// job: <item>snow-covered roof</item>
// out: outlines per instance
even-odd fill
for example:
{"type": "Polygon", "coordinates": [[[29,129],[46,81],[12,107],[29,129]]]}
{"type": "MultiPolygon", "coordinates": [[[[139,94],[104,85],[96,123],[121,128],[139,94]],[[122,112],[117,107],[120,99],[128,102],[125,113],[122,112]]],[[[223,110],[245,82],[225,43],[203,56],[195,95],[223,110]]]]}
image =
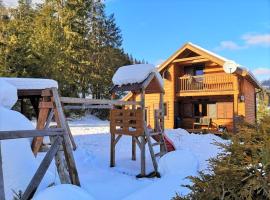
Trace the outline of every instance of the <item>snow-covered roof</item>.
{"type": "Polygon", "coordinates": [[[161,76],[154,65],[148,64],[135,64],[133,65],[129,65],[118,68],[112,79],[113,84],[116,85],[120,86],[130,84],[138,83],[142,83],[151,73],[155,73],[155,75],[161,86],[163,86],[163,80],[161,76]]]}
{"type": "Polygon", "coordinates": [[[55,87],[58,88],[58,84],[57,81],[50,79],[32,78],[14,78],[4,77],[0,77],[0,80],[3,80],[9,83],[14,86],[19,90],[32,89],[43,89],[55,87]]]}

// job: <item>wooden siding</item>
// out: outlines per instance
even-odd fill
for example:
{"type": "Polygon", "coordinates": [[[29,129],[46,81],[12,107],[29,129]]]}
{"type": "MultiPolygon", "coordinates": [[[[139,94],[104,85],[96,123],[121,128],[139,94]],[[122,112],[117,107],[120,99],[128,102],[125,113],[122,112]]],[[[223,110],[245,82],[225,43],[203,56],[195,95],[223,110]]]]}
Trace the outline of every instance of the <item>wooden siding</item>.
{"type": "Polygon", "coordinates": [[[245,121],[249,122],[250,123],[255,123],[256,116],[255,111],[255,105],[256,107],[255,98],[255,89],[253,85],[248,81],[245,79],[244,78],[243,85],[243,91],[242,91],[244,95],[245,111],[245,116],[244,114],[245,121]]]}
{"type": "MultiPolygon", "coordinates": [[[[166,110],[167,115],[165,117],[165,128],[174,128],[174,124],[175,114],[174,110],[175,92],[175,86],[176,88],[175,80],[175,76],[173,76],[175,73],[175,67],[176,66],[172,65],[168,68],[169,75],[170,74],[169,78],[164,80],[164,91],[165,89],[164,101],[167,105],[167,112],[166,110]]],[[[145,97],[145,105],[147,109],[147,125],[149,125],[154,128],[154,110],[159,108],[159,101],[160,97],[159,94],[155,93],[153,94],[146,94],[145,97]]],[[[135,100],[139,101],[141,97],[137,95],[135,100]]]]}

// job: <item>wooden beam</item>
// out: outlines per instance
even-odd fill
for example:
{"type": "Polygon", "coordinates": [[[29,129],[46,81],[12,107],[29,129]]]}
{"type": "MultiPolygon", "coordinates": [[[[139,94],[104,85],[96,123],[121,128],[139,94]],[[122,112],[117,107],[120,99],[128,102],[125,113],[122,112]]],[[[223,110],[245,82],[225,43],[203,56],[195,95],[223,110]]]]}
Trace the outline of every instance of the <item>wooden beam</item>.
{"type": "Polygon", "coordinates": [[[206,58],[202,56],[192,56],[194,57],[189,57],[177,59],[173,60],[173,63],[181,62],[190,61],[201,59],[202,59],[206,58]]]}
{"type": "Polygon", "coordinates": [[[110,105],[75,105],[71,106],[73,105],[67,105],[69,106],[64,106],[64,109],[71,110],[78,110],[93,109],[112,109],[112,106],[110,105]]]}
{"type": "Polygon", "coordinates": [[[122,136],[123,135],[118,135],[115,140],[114,143],[114,145],[116,145],[122,136]]]}
{"type": "Polygon", "coordinates": [[[3,170],[2,165],[3,167],[2,162],[1,145],[1,140],[0,142],[0,198],[1,200],[5,200],[4,184],[3,170]]]}
{"type": "Polygon", "coordinates": [[[210,92],[196,90],[194,91],[183,91],[176,93],[176,96],[181,97],[196,96],[204,96],[219,95],[217,96],[222,95],[233,95],[234,93],[234,91],[233,90],[227,91],[208,91],[210,92]]]}
{"type": "Polygon", "coordinates": [[[96,104],[96,105],[100,104],[117,105],[140,105],[140,102],[130,101],[113,100],[99,99],[94,99],[78,98],[64,97],[60,97],[60,101],[65,104],[96,104]]]}
{"type": "Polygon", "coordinates": [[[28,130],[4,131],[0,131],[0,140],[13,139],[23,138],[27,138],[43,136],[50,136],[63,135],[64,133],[64,129],[60,128],[56,128],[56,129],[37,130],[28,130]]]}
{"type": "Polygon", "coordinates": [[[63,142],[63,147],[65,154],[65,156],[69,170],[68,169],[70,176],[71,182],[72,184],[80,186],[80,183],[77,170],[75,161],[73,156],[73,152],[71,146],[70,140],[69,138],[67,124],[66,124],[64,112],[63,112],[61,103],[57,88],[52,88],[52,92],[53,96],[59,119],[61,127],[62,128],[64,129],[63,142]]]}
{"type": "Polygon", "coordinates": [[[145,150],[145,135],[147,130],[145,129],[147,125],[146,124],[147,119],[145,117],[145,90],[142,90],[141,93],[141,106],[143,113],[144,132],[144,135],[140,137],[141,139],[140,143],[141,145],[140,144],[141,156],[141,176],[145,176],[146,172],[146,167],[145,163],[146,165],[145,150]]]}
{"type": "MultiPolygon", "coordinates": [[[[48,100],[44,97],[40,103],[39,104],[39,114],[37,124],[37,129],[39,130],[43,130],[46,124],[46,120],[47,121],[50,109],[47,105],[47,104],[51,102],[45,102],[48,100]]],[[[35,137],[32,142],[31,148],[32,147],[33,154],[36,156],[41,146],[43,141],[43,137],[35,137]]]]}
{"type": "Polygon", "coordinates": [[[38,187],[41,181],[50,165],[50,164],[58,150],[62,141],[62,138],[58,136],[48,152],[45,156],[37,170],[30,182],[25,191],[22,197],[22,200],[28,200],[32,198],[38,187]]]}
{"type": "Polygon", "coordinates": [[[115,134],[111,133],[111,137],[110,148],[110,167],[114,167],[115,165],[115,134]]]}
{"type": "Polygon", "coordinates": [[[210,60],[206,58],[199,58],[201,59],[196,59],[183,61],[182,59],[177,59],[172,62],[173,63],[186,64],[184,65],[191,64],[200,63],[207,62],[210,60]]]}

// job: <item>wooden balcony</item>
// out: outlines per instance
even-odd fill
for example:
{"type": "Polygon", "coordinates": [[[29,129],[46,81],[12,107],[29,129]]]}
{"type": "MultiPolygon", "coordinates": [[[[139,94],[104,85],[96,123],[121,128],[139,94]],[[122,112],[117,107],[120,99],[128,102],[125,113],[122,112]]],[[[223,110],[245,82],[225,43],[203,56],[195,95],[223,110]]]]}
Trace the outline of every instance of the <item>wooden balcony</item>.
{"type": "Polygon", "coordinates": [[[179,77],[177,81],[177,86],[176,90],[177,96],[202,96],[215,95],[219,95],[234,94],[232,93],[236,90],[237,82],[237,77],[231,74],[221,74],[219,75],[207,75],[197,76],[179,77]]]}

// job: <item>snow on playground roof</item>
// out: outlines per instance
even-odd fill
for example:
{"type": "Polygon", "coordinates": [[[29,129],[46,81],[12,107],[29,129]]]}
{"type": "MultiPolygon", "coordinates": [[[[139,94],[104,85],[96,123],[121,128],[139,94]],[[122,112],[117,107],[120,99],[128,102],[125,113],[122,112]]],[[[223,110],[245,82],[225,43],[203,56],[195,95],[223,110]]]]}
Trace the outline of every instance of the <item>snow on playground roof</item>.
{"type": "Polygon", "coordinates": [[[19,90],[32,89],[43,89],[55,87],[58,88],[58,84],[57,81],[50,79],[32,78],[16,78],[0,77],[0,80],[6,81],[7,82],[14,86],[19,90]]]}
{"type": "Polygon", "coordinates": [[[118,68],[112,79],[114,85],[122,86],[123,85],[138,83],[142,83],[152,72],[154,72],[157,79],[160,83],[160,85],[164,86],[163,85],[163,80],[161,76],[154,65],[148,64],[136,64],[132,65],[129,65],[118,68]]]}

